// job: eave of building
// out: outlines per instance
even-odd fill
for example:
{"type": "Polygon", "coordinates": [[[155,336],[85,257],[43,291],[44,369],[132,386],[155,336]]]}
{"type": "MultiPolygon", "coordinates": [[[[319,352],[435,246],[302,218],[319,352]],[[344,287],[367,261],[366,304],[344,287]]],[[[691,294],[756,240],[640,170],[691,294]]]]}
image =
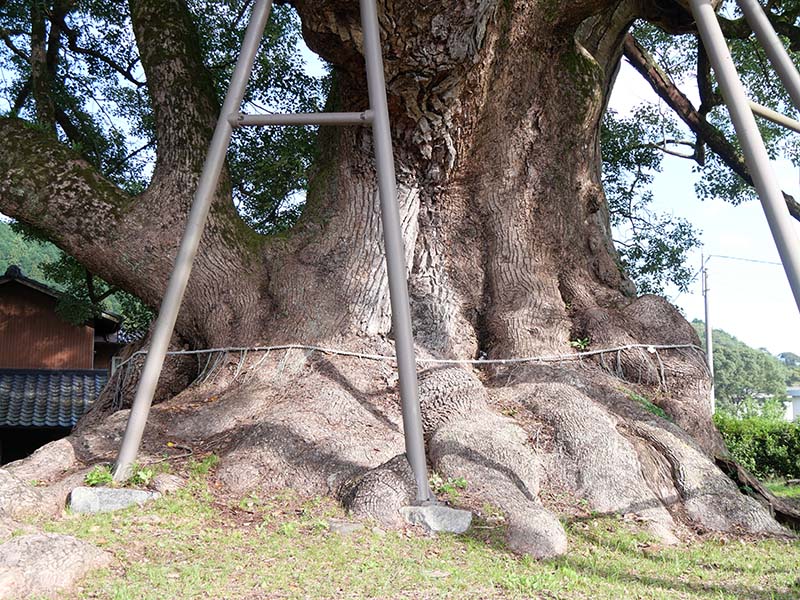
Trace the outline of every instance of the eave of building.
{"type": "MultiPolygon", "coordinates": [[[[19,275],[11,274],[11,267],[4,273],[6,274],[0,277],[0,286],[7,283],[15,282],[30,288],[58,300],[64,296],[62,292],[32,279],[26,277],[20,273],[19,275]]],[[[101,329],[107,334],[116,332],[120,329],[122,322],[122,316],[117,314],[106,311],[102,311],[99,316],[85,324],[90,325],[97,329],[101,329]],[[98,327],[98,321],[105,321],[104,326],[98,327]]]]}

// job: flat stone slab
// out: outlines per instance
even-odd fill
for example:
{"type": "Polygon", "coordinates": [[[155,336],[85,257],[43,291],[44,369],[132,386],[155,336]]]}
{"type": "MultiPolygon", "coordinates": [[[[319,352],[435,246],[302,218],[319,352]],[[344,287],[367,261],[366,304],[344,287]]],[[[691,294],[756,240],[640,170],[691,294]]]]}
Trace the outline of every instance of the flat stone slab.
{"type": "Polygon", "coordinates": [[[96,513],[116,511],[135,505],[142,505],[149,501],[154,500],[160,497],[161,493],[135,489],[100,487],[77,487],[70,493],[69,506],[74,513],[96,513]]]}
{"type": "Polygon", "coordinates": [[[90,544],[69,536],[54,534],[33,534],[15,537],[0,545],[0,600],[9,599],[22,599],[30,596],[49,597],[56,592],[70,589],[76,583],[92,570],[110,565],[113,559],[111,555],[90,544]]]}
{"type": "Polygon", "coordinates": [[[464,533],[469,527],[472,519],[472,512],[440,505],[428,505],[426,506],[412,506],[402,507],[400,511],[406,521],[413,525],[420,525],[429,531],[436,532],[464,533]]]}

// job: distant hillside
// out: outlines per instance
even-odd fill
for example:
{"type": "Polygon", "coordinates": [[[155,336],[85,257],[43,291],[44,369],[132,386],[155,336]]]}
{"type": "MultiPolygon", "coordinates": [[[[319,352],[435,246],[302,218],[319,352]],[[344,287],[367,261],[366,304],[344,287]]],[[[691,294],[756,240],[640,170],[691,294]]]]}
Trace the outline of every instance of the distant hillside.
{"type": "Polygon", "coordinates": [[[53,262],[62,256],[62,252],[54,245],[50,243],[27,240],[20,234],[14,231],[10,223],[0,221],[0,276],[11,265],[16,265],[20,267],[24,276],[57,288],[62,288],[58,284],[47,277],[42,270],[41,265],[47,262],[53,262]]]}
{"type": "MultiPolygon", "coordinates": [[[[714,349],[715,385],[718,410],[731,413],[736,416],[745,416],[752,413],[780,416],[783,412],[783,401],[786,396],[786,384],[795,378],[794,370],[764,349],[754,349],[723,330],[715,329],[713,333],[714,349]]],[[[695,320],[691,322],[705,347],[705,334],[703,321],[695,320]]]]}

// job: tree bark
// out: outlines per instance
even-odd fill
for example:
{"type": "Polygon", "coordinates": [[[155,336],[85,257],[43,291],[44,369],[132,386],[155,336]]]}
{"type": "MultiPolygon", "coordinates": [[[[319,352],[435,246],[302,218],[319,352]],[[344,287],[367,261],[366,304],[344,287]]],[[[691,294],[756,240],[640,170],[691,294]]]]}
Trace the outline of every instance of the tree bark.
{"type": "MultiPolygon", "coordinates": [[[[707,371],[694,330],[664,298],[636,296],[611,243],[607,208],[600,181],[599,125],[629,25],[638,15],[679,25],[685,16],[675,4],[667,13],[639,2],[380,2],[379,10],[416,340],[419,356],[456,359],[513,358],[575,353],[570,341],[580,340],[592,350],[621,347],[586,359],[488,368],[446,365],[420,371],[421,403],[431,465],[444,476],[466,477],[473,506],[491,502],[507,512],[511,547],[541,558],[564,552],[566,539],[550,499],[562,494],[587,501],[594,511],[638,514],[666,541],[695,529],[779,533],[783,530],[757,502],[743,495],[713,463],[714,456],[726,452],[709,414],[707,371]],[[636,394],[648,395],[670,418],[654,416],[636,394]],[[648,351],[640,345],[673,345],[681,348],[648,351]]],[[[322,129],[303,218],[288,234],[264,239],[246,231],[231,207],[228,181],[221,184],[177,329],[181,337],[197,347],[292,343],[336,346],[367,353],[392,354],[390,314],[370,132],[361,128],[322,129]]],[[[168,439],[213,446],[224,456],[218,479],[234,493],[287,486],[339,496],[354,513],[396,523],[399,506],[414,496],[405,460],[394,371],[390,363],[293,351],[212,356],[200,369],[200,381],[153,409],[144,456],[168,439]]],[[[0,202],[4,211],[44,229],[93,271],[155,303],[163,289],[217,109],[188,17],[179,1],[133,0],[130,9],[153,99],[159,158],[150,188],[139,198],[126,198],[66,151],[27,131],[19,121],[3,120],[0,139],[0,202]],[[80,206],[78,188],[104,220],[97,223],[95,246],[80,235],[85,213],[59,219],[53,207],[80,206]],[[13,145],[37,144],[41,167],[10,156],[13,145]],[[45,168],[63,184],[48,183],[45,168]]],[[[333,64],[337,77],[329,105],[334,110],[359,111],[368,108],[358,12],[354,2],[295,0],[309,46],[333,64]]],[[[120,413],[81,428],[73,438],[86,461],[109,457],[117,449],[96,432],[121,427],[120,413]]],[[[131,397],[121,382],[123,405],[131,397]]]]}

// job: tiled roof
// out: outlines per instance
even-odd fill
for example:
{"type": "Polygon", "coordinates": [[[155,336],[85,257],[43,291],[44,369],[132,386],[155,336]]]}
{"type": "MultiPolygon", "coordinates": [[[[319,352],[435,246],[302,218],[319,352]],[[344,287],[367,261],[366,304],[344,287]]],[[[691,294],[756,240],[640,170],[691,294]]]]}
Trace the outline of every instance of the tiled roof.
{"type": "Polygon", "coordinates": [[[44,370],[0,369],[0,427],[72,427],[95,399],[107,382],[108,375],[106,370],[44,370]]]}

